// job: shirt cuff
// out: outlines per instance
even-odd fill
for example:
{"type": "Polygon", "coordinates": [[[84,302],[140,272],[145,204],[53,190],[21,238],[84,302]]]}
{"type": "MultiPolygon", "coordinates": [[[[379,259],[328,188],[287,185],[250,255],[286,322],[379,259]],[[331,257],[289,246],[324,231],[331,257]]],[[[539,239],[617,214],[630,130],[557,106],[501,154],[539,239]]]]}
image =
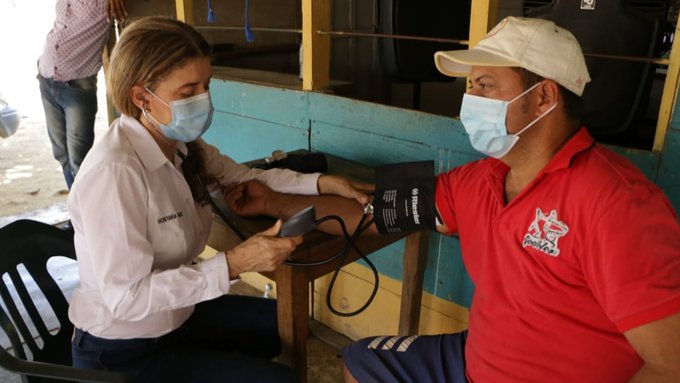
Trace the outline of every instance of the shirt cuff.
{"type": "Polygon", "coordinates": [[[312,195],[319,195],[318,186],[318,180],[322,173],[311,173],[307,174],[294,172],[287,170],[292,173],[292,179],[284,186],[277,186],[271,187],[276,191],[289,194],[312,195]]]}
{"type": "Polygon", "coordinates": [[[210,289],[216,289],[220,291],[224,294],[228,293],[231,285],[232,285],[241,279],[229,280],[229,267],[226,258],[225,253],[221,251],[217,253],[209,259],[204,261],[205,270],[212,270],[213,272],[208,274],[207,281],[210,289]]]}
{"type": "Polygon", "coordinates": [[[680,297],[676,297],[676,298],[648,310],[615,322],[617,329],[623,333],[629,330],[664,318],[680,312],[680,297]]]}

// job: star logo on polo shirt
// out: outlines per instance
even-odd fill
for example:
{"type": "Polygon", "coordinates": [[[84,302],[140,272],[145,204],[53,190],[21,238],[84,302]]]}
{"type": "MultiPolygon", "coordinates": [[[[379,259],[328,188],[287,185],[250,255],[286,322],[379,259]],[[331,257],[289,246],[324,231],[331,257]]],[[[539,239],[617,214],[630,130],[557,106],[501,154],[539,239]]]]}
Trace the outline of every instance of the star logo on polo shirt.
{"type": "Polygon", "coordinates": [[[522,245],[523,248],[531,247],[551,256],[556,257],[560,254],[560,250],[558,244],[559,239],[568,233],[569,228],[565,223],[558,220],[556,210],[551,210],[549,214],[545,214],[540,208],[537,207],[535,219],[529,227],[528,232],[524,237],[522,245]]]}

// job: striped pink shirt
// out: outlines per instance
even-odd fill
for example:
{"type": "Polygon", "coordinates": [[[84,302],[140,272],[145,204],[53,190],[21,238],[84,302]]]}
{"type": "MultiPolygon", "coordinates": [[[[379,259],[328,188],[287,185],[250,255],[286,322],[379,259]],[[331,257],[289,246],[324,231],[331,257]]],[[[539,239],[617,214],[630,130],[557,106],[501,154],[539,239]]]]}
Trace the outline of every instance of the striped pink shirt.
{"type": "Polygon", "coordinates": [[[38,69],[41,76],[58,81],[66,81],[89,77],[97,74],[102,64],[102,52],[109,35],[109,22],[106,15],[107,0],[58,0],[56,4],[56,18],[52,30],[48,33],[43,52],[38,61],[38,69]]]}

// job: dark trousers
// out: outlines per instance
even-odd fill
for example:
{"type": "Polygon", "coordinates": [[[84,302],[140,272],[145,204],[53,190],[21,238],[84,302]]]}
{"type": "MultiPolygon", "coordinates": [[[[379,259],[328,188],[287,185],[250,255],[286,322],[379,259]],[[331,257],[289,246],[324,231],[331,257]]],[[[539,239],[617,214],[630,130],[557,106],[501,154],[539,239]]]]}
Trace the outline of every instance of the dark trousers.
{"type": "Polygon", "coordinates": [[[467,330],[459,333],[449,334],[414,336],[381,336],[362,339],[345,347],[343,351],[343,362],[353,377],[361,383],[468,383],[466,376],[465,347],[467,339],[467,330]]]}
{"type": "Polygon", "coordinates": [[[193,314],[180,328],[159,338],[146,338],[123,340],[114,340],[99,338],[77,329],[72,345],[73,363],[75,367],[122,372],[135,376],[142,382],[297,382],[296,374],[288,367],[271,361],[280,351],[280,342],[277,328],[276,301],[268,299],[233,295],[228,295],[197,305],[193,314]]]}

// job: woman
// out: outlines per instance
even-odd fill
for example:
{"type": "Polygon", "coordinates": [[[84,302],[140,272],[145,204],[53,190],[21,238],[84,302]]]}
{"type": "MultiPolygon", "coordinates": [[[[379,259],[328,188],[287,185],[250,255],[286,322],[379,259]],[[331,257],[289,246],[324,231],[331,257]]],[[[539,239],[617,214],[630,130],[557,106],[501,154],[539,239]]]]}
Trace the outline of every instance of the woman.
{"type": "Polygon", "coordinates": [[[210,46],[195,29],[176,20],[153,17],[138,20],[126,27],[112,53],[107,80],[109,93],[122,115],[92,149],[81,166],[68,199],[80,271],[80,283],[73,295],[68,315],[76,328],[72,346],[73,362],[76,367],[126,372],[145,382],[216,382],[220,381],[287,382],[296,380],[291,369],[270,361],[280,350],[276,321],[276,306],[273,300],[228,295],[230,284],[243,271],[272,271],[302,242],[301,237],[277,238],[281,222],[232,249],[228,249],[205,261],[197,261],[210,233],[211,213],[197,175],[208,184],[228,185],[256,179],[279,191],[302,194],[333,193],[365,202],[367,197],[344,179],[316,174],[301,174],[285,170],[253,170],[236,163],[199,138],[210,125],[213,109],[208,91],[211,75],[210,46]]]}

